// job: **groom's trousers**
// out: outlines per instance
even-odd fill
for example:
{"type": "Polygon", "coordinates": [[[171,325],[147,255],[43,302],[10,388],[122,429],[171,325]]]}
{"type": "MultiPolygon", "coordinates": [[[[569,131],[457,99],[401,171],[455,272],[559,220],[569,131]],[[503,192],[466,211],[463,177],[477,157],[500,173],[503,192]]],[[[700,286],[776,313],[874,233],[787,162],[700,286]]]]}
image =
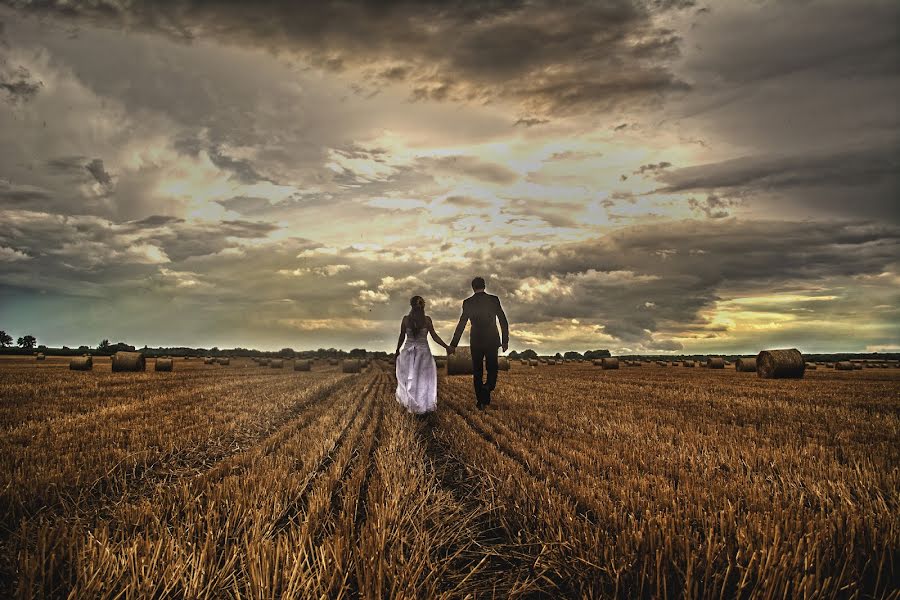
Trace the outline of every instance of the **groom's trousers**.
{"type": "Polygon", "coordinates": [[[498,370],[498,347],[478,347],[474,346],[470,348],[473,364],[473,374],[474,386],[476,397],[480,398],[480,395],[483,389],[493,391],[496,385],[498,370]],[[487,381],[483,383],[484,368],[486,364],[487,372],[487,381]]]}

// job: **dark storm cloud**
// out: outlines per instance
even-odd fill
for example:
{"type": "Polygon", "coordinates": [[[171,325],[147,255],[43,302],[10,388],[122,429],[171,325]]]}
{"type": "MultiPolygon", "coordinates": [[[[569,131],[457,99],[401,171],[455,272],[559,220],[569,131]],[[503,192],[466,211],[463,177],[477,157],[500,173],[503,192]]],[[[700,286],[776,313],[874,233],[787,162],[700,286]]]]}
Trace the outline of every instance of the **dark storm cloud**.
{"type": "MultiPolygon", "coordinates": [[[[498,274],[492,285],[510,299],[517,313],[535,323],[555,319],[577,318],[603,325],[605,332],[627,342],[645,342],[656,332],[675,329],[698,320],[698,310],[712,305],[723,289],[770,289],[802,283],[815,283],[865,274],[877,275],[896,262],[900,252],[900,228],[885,225],[834,223],[748,222],[735,220],[691,221],[627,227],[592,241],[546,247],[539,250],[506,248],[472,251],[466,258],[472,270],[498,274]],[[529,293],[528,287],[550,286],[546,293],[529,293]]],[[[450,267],[435,266],[428,271],[432,281],[453,281],[460,276],[450,267]]]]}
{"type": "Polygon", "coordinates": [[[672,166],[669,162],[664,161],[659,163],[653,163],[642,165],[637,170],[633,171],[633,174],[642,175],[648,172],[654,174],[658,174],[672,166]]]}
{"type": "Polygon", "coordinates": [[[298,53],[316,67],[337,71],[358,66],[370,71],[369,86],[400,81],[410,85],[412,98],[482,102],[499,96],[519,101],[533,113],[602,111],[626,102],[640,102],[670,91],[687,89],[687,85],[672,75],[665,64],[678,53],[679,36],[655,24],[653,14],[683,8],[685,3],[617,0],[571,2],[563,6],[552,1],[465,2],[421,2],[391,1],[355,3],[333,2],[299,3],[277,0],[249,3],[214,3],[186,0],[150,2],[67,2],[47,0],[31,2],[6,2],[24,10],[108,26],[141,28],[187,41],[208,36],[224,42],[298,53]]]}
{"type": "Polygon", "coordinates": [[[34,79],[28,69],[22,66],[13,67],[8,64],[6,60],[0,57],[0,90],[4,93],[5,99],[9,102],[14,104],[27,102],[33,99],[41,89],[43,83],[34,79]]]}
{"type": "Polygon", "coordinates": [[[93,160],[86,165],[84,167],[97,182],[104,186],[109,186],[112,181],[110,174],[105,170],[103,160],[98,158],[93,160]]]}
{"type": "Polygon", "coordinates": [[[669,171],[658,175],[658,180],[668,185],[657,191],[664,192],[725,188],[756,188],[765,189],[807,186],[855,186],[886,180],[896,181],[900,172],[900,146],[889,146],[828,153],[818,153],[799,156],[762,155],[741,158],[669,171]]]}
{"type": "Polygon", "coordinates": [[[266,179],[254,167],[250,161],[240,159],[236,159],[225,154],[218,148],[213,147],[208,150],[208,155],[212,163],[221,169],[231,172],[234,178],[242,183],[249,184],[253,184],[266,179]]]}
{"type": "Polygon", "coordinates": [[[420,169],[428,169],[444,174],[465,176],[496,184],[508,184],[513,182],[519,177],[515,172],[500,164],[488,162],[472,156],[457,155],[459,156],[430,157],[422,157],[415,160],[420,169]]]}
{"type": "Polygon", "coordinates": [[[531,117],[532,118],[527,118],[523,117],[518,119],[514,124],[514,126],[522,125],[526,127],[531,127],[548,123],[551,122],[547,119],[543,119],[531,117]]]}
{"type": "Polygon", "coordinates": [[[43,203],[51,201],[54,195],[49,191],[35,186],[25,185],[17,185],[0,179],[0,206],[17,206],[25,204],[43,203]]]}

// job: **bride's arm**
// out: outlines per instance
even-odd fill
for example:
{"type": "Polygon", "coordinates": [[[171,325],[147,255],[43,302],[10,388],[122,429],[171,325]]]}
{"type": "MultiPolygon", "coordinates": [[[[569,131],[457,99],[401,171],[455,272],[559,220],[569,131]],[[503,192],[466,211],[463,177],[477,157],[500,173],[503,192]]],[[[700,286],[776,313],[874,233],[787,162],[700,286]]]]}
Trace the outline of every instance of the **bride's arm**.
{"type": "Polygon", "coordinates": [[[435,341],[444,348],[447,349],[449,346],[441,338],[437,333],[433,327],[433,323],[430,317],[427,317],[427,322],[428,330],[432,336],[435,341]]]}
{"type": "Polygon", "coordinates": [[[395,352],[396,355],[399,355],[400,351],[405,339],[406,335],[406,321],[408,317],[404,316],[401,322],[400,334],[398,339],[397,348],[395,352]]]}

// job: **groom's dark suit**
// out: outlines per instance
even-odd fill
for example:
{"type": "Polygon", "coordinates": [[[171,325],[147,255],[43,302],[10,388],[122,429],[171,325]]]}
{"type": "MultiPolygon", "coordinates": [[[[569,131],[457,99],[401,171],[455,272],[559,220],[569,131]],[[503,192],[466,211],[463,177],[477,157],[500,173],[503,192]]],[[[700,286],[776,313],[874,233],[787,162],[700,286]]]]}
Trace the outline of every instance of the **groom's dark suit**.
{"type": "Polygon", "coordinates": [[[464,301],[461,316],[450,345],[456,348],[468,321],[471,321],[470,343],[473,365],[473,375],[476,397],[479,403],[489,403],[490,392],[496,387],[498,367],[497,349],[501,346],[508,347],[509,333],[508,322],[498,297],[479,290],[464,301]],[[487,382],[482,382],[483,366],[486,362],[487,369],[487,382]],[[502,340],[496,326],[496,320],[499,320],[502,332],[502,340]]]}

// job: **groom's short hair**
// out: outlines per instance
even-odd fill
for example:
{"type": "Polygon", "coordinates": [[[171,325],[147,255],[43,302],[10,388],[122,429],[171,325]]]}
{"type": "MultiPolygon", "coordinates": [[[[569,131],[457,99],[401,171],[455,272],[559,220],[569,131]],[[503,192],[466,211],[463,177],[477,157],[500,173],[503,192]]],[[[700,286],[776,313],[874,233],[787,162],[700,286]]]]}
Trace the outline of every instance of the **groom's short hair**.
{"type": "Polygon", "coordinates": [[[474,278],[471,283],[473,290],[477,291],[478,290],[482,290],[486,288],[486,284],[484,278],[479,276],[474,278]]]}

